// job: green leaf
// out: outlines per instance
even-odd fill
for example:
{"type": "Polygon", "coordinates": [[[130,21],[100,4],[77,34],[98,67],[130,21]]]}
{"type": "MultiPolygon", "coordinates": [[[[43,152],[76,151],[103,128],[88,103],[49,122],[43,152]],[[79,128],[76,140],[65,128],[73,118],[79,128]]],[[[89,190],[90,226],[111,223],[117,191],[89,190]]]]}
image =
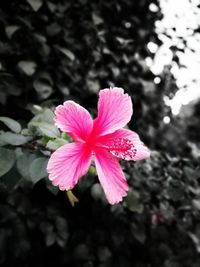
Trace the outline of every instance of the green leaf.
{"type": "MultiPolygon", "coordinates": [[[[35,116],[34,117],[30,122],[30,123],[35,122],[46,122],[54,125],[54,114],[52,110],[50,109],[43,109],[35,116]]],[[[40,107],[38,105],[38,111],[40,107]]]]}
{"type": "Polygon", "coordinates": [[[125,206],[132,212],[142,213],[144,207],[139,198],[139,194],[135,191],[130,191],[125,199],[125,206]]]}
{"type": "Polygon", "coordinates": [[[59,137],[60,133],[58,129],[54,124],[54,119],[53,121],[54,115],[54,114],[52,110],[50,109],[45,109],[40,112],[29,122],[28,127],[29,131],[34,135],[45,135],[51,138],[54,138],[59,137]]]}
{"type": "Polygon", "coordinates": [[[33,122],[29,125],[32,126],[33,126],[39,129],[39,132],[43,135],[47,136],[51,138],[55,138],[59,136],[60,134],[60,133],[57,127],[49,123],[43,122],[33,122]]]}
{"type": "Polygon", "coordinates": [[[36,158],[36,156],[34,154],[26,153],[22,155],[17,159],[17,167],[18,171],[21,175],[24,178],[28,180],[31,180],[30,173],[30,166],[32,163],[36,158]]]}
{"type": "Polygon", "coordinates": [[[35,12],[36,12],[40,9],[43,4],[42,0],[26,0],[30,5],[35,12]]]}
{"type": "Polygon", "coordinates": [[[47,171],[46,171],[48,159],[43,157],[41,157],[36,159],[31,163],[30,168],[30,172],[31,180],[35,183],[42,179],[42,178],[47,177],[47,171]]]}
{"type": "Polygon", "coordinates": [[[53,140],[49,140],[46,146],[47,148],[51,150],[55,150],[64,145],[68,143],[68,141],[64,139],[60,138],[58,138],[54,140],[52,141],[53,140]]]}
{"type": "Polygon", "coordinates": [[[54,195],[57,195],[59,191],[59,188],[57,187],[52,185],[51,181],[48,179],[46,179],[46,186],[49,191],[54,195]]]}
{"type": "Polygon", "coordinates": [[[69,141],[71,140],[71,138],[67,133],[63,132],[61,134],[61,138],[69,141]]]}
{"type": "Polygon", "coordinates": [[[22,129],[21,134],[25,136],[29,136],[30,134],[29,129],[25,128],[26,129],[22,129]]]}
{"type": "Polygon", "coordinates": [[[0,147],[5,146],[7,143],[0,139],[0,147]]]}
{"type": "Polygon", "coordinates": [[[17,147],[16,146],[15,151],[16,158],[18,158],[23,155],[23,152],[21,147],[17,147]]]}
{"type": "Polygon", "coordinates": [[[59,46],[55,47],[62,53],[66,56],[72,61],[76,60],[75,59],[75,55],[69,50],[65,48],[61,47],[57,47],[59,46]]]}
{"type": "Polygon", "coordinates": [[[16,25],[9,25],[11,26],[7,26],[5,29],[6,34],[9,39],[11,39],[13,35],[16,31],[20,29],[20,27],[16,25]]]}
{"type": "Polygon", "coordinates": [[[15,162],[15,155],[14,151],[4,148],[0,148],[0,177],[7,173],[13,166],[15,162]]]}
{"type": "Polygon", "coordinates": [[[16,134],[11,132],[4,132],[0,134],[0,142],[7,144],[13,145],[16,146],[21,145],[26,143],[31,139],[30,137],[26,137],[20,134],[16,134]]]}
{"type": "Polygon", "coordinates": [[[14,190],[12,189],[18,184],[21,179],[21,177],[16,168],[15,165],[2,177],[1,178],[1,182],[4,184],[8,191],[14,190]]]}
{"type": "Polygon", "coordinates": [[[6,117],[0,117],[0,121],[4,123],[9,129],[16,133],[19,133],[21,130],[21,125],[16,121],[10,118],[6,117]]]}
{"type": "Polygon", "coordinates": [[[104,20],[103,22],[103,19],[96,14],[94,13],[92,13],[92,18],[95,25],[103,24],[104,20]]]}
{"type": "Polygon", "coordinates": [[[97,200],[100,199],[104,201],[105,198],[102,187],[101,186],[99,183],[95,183],[94,186],[93,184],[90,190],[91,190],[91,196],[95,199],[97,200]]]}
{"type": "Polygon", "coordinates": [[[35,62],[31,61],[20,61],[18,64],[18,66],[26,75],[31,76],[34,74],[37,66],[35,62]]]}
{"type": "Polygon", "coordinates": [[[34,81],[33,86],[35,89],[40,99],[45,99],[47,98],[52,94],[53,90],[52,86],[45,81],[39,79],[34,81]]]}

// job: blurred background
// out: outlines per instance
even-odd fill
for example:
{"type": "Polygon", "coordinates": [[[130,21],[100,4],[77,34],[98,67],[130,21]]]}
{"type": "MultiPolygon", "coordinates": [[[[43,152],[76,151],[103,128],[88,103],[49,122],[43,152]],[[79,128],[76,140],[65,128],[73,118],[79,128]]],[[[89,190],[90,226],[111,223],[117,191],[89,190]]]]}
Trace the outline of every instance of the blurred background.
{"type": "Polygon", "coordinates": [[[98,0],[56,0],[8,0],[0,2],[0,266],[41,267],[45,266],[124,267],[196,267],[200,265],[200,129],[200,0],[114,0],[108,1],[98,0]],[[123,87],[133,100],[134,113],[129,128],[139,133],[144,142],[151,150],[150,160],[134,163],[126,162],[122,163],[130,188],[128,196],[118,205],[110,206],[106,201],[93,168],[89,172],[79,183],[73,191],[80,201],[72,208],[65,192],[59,192],[47,179],[46,166],[51,151],[70,141],[68,136],[60,133],[53,123],[53,111],[56,106],[69,99],[77,102],[89,110],[95,118],[99,90],[112,86],[123,87]]]}

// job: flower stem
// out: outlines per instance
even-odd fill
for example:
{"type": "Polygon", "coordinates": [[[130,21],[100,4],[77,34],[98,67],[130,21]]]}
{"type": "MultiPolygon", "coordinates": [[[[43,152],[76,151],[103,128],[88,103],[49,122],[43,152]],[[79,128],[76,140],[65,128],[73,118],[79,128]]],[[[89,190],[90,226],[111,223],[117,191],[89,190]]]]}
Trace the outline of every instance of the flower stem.
{"type": "Polygon", "coordinates": [[[73,207],[75,206],[75,203],[79,202],[78,198],[74,195],[72,191],[70,190],[71,191],[66,191],[67,196],[70,202],[73,207]]]}

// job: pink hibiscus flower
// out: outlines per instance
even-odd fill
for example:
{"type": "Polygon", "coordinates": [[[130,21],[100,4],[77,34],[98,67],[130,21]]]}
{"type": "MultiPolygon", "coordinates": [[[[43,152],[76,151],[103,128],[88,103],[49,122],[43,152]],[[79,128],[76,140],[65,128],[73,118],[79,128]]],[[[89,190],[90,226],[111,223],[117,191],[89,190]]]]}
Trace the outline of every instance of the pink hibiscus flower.
{"type": "Polygon", "coordinates": [[[94,121],[88,111],[78,104],[73,101],[67,101],[57,107],[55,111],[55,123],[62,131],[67,132],[76,142],[67,144],[61,147],[52,154],[48,163],[47,170],[49,174],[49,178],[55,186],[59,186],[60,190],[71,190],[77,183],[81,176],[86,174],[91,164],[93,157],[95,162],[96,169],[101,185],[110,204],[115,204],[121,201],[123,197],[127,195],[128,187],[124,174],[119,163],[119,159],[130,160],[136,161],[149,158],[150,154],[148,148],[144,146],[139,137],[135,132],[127,129],[121,129],[130,121],[133,111],[131,98],[125,93],[123,89],[114,87],[109,89],[100,90],[98,105],[98,116],[94,121]]]}

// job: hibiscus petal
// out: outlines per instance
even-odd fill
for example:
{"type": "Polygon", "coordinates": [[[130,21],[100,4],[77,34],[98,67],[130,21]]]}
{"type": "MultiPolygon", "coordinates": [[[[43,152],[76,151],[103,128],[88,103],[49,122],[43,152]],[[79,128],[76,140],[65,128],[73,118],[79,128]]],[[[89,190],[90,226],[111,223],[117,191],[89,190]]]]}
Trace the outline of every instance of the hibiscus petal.
{"type": "Polygon", "coordinates": [[[60,105],[56,108],[55,113],[55,122],[56,126],[60,128],[61,130],[66,132],[73,138],[77,141],[79,141],[86,140],[93,128],[93,121],[88,111],[78,104],[73,101],[67,101],[62,105],[60,105]]]}
{"type": "Polygon", "coordinates": [[[113,87],[115,88],[101,90],[99,95],[98,108],[98,116],[95,120],[94,122],[94,126],[95,132],[99,135],[103,135],[111,133],[123,127],[130,121],[133,111],[132,106],[132,102],[130,96],[127,95],[129,94],[124,94],[124,90],[121,88],[113,87]]]}
{"type": "Polygon", "coordinates": [[[123,197],[127,195],[128,187],[128,185],[125,179],[125,177],[121,168],[118,161],[107,151],[103,149],[99,148],[98,147],[95,151],[95,163],[98,176],[101,184],[108,200],[110,204],[115,204],[121,201],[123,197]]]}
{"type": "Polygon", "coordinates": [[[143,143],[140,139],[138,134],[130,130],[126,129],[120,129],[111,134],[106,135],[104,136],[100,136],[96,142],[97,146],[105,147],[106,149],[111,151],[111,153],[117,157],[119,156],[119,158],[127,160],[132,160],[136,161],[139,160],[148,159],[150,156],[150,152],[149,150],[143,143]],[[126,152],[126,151],[123,146],[127,146],[127,139],[132,145],[133,143],[133,147],[131,148],[126,152]],[[121,152],[119,145],[121,142],[121,152]],[[115,144],[116,146],[116,152],[118,153],[115,153],[115,144]],[[123,150],[124,152],[124,157],[123,154],[123,150]],[[124,139],[124,143],[123,145],[123,141],[124,139]]]}
{"type": "Polygon", "coordinates": [[[71,143],[65,145],[61,147],[52,154],[50,158],[48,163],[47,170],[49,174],[49,178],[55,186],[59,186],[60,190],[71,190],[75,185],[78,181],[80,177],[84,175],[88,170],[91,163],[91,151],[87,148],[85,144],[77,143],[71,143]]]}

